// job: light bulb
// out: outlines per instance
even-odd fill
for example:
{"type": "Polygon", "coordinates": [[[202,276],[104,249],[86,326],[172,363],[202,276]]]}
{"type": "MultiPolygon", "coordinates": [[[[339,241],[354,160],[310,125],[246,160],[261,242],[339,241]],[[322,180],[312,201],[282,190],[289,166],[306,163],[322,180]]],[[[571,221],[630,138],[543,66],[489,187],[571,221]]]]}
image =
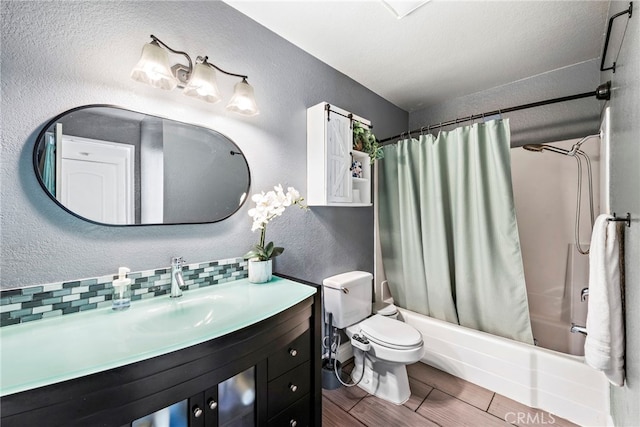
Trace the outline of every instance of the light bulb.
{"type": "Polygon", "coordinates": [[[234,94],[226,107],[229,111],[233,111],[246,116],[251,116],[259,114],[259,111],[254,96],[254,92],[252,87],[243,77],[243,80],[235,85],[234,90],[234,94]]]}
{"type": "Polygon", "coordinates": [[[168,55],[166,51],[154,41],[143,46],[141,58],[131,72],[132,79],[140,82],[145,83],[157,88],[168,90],[174,89],[177,85],[179,81],[172,74],[169,64],[168,55]]]}
{"type": "Polygon", "coordinates": [[[212,103],[218,102],[221,98],[219,90],[217,86],[215,70],[206,63],[198,63],[195,65],[190,78],[186,86],[183,91],[185,95],[190,96],[212,103]]]}

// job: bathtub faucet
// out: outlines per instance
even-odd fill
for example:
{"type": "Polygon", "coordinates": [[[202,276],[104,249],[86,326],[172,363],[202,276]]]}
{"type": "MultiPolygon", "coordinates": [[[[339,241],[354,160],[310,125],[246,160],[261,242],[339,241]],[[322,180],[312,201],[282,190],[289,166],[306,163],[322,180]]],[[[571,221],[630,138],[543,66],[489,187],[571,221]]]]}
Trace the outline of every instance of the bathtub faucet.
{"type": "Polygon", "coordinates": [[[182,273],[182,266],[185,260],[181,257],[175,257],[171,259],[171,290],[170,297],[173,298],[182,297],[182,291],[181,287],[184,286],[184,281],[182,273]]]}
{"type": "Polygon", "coordinates": [[[586,336],[587,335],[587,331],[586,327],[582,326],[579,326],[573,323],[572,322],[570,332],[573,333],[580,333],[586,336]]]}

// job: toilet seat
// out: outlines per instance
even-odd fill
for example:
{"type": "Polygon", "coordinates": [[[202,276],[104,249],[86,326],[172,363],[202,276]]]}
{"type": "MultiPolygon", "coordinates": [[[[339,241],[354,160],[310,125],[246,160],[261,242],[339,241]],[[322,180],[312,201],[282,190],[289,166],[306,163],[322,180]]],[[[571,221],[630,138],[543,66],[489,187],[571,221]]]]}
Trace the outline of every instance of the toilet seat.
{"type": "Polygon", "coordinates": [[[406,350],[421,346],[423,343],[421,333],[411,326],[403,322],[377,314],[368,318],[356,325],[365,336],[370,340],[382,346],[402,350],[406,350]]]}
{"type": "Polygon", "coordinates": [[[373,309],[372,310],[373,314],[379,314],[383,316],[390,317],[395,315],[398,313],[397,308],[394,304],[391,304],[378,302],[373,305],[373,309]]]}

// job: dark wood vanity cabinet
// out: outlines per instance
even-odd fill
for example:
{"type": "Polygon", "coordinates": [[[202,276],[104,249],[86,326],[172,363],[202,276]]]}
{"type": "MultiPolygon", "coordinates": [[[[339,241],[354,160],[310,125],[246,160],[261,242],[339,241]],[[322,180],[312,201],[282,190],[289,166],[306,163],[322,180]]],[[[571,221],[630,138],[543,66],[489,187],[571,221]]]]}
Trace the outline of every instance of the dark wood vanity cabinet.
{"type": "Polygon", "coordinates": [[[218,385],[240,373],[252,369],[255,387],[254,421],[257,426],[305,427],[321,425],[321,389],[320,368],[321,364],[320,295],[316,294],[288,309],[256,324],[212,340],[174,352],[121,367],[71,380],[3,397],[0,401],[3,427],[46,426],[131,426],[133,421],[181,401],[186,401],[190,419],[189,426],[218,426],[218,408],[210,403],[218,400],[218,385]]]}
{"type": "Polygon", "coordinates": [[[282,347],[268,357],[268,374],[267,399],[269,426],[302,426],[309,425],[308,413],[310,412],[311,404],[310,396],[312,384],[311,378],[305,374],[311,370],[311,342],[310,329],[289,344],[282,347]]]}

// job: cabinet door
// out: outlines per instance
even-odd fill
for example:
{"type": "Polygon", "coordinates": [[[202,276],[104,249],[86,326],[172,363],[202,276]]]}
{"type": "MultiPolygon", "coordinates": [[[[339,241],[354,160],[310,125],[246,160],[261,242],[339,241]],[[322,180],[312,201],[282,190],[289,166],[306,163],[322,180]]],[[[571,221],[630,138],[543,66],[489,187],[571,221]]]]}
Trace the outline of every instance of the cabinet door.
{"type": "Polygon", "coordinates": [[[131,423],[131,427],[155,427],[159,426],[182,427],[186,427],[190,425],[193,427],[200,427],[202,424],[193,423],[189,424],[190,414],[189,405],[196,405],[200,402],[195,402],[191,399],[186,399],[166,407],[144,417],[137,419],[131,423]]]}
{"type": "Polygon", "coordinates": [[[255,367],[252,367],[219,384],[218,389],[218,425],[221,427],[251,427],[255,426],[256,411],[255,406],[256,400],[255,367]]]}
{"type": "Polygon", "coordinates": [[[256,400],[255,367],[250,368],[203,392],[198,393],[186,399],[134,421],[130,426],[134,427],[256,427],[256,400]]]}
{"type": "Polygon", "coordinates": [[[351,160],[352,131],[350,127],[351,123],[349,119],[341,116],[337,114],[331,113],[326,125],[327,163],[327,200],[329,203],[336,202],[351,202],[352,196],[351,176],[350,172],[351,160]]]}

